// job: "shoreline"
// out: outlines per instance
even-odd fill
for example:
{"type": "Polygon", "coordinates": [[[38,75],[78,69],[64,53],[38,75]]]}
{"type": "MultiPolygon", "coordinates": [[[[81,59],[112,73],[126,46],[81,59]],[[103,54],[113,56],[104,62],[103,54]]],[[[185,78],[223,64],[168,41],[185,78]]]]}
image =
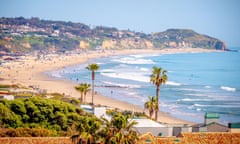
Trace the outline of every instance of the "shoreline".
{"type": "MultiPolygon", "coordinates": [[[[176,48],[172,49],[154,50],[150,49],[144,50],[143,49],[119,50],[93,51],[89,51],[86,53],[76,54],[62,55],[58,55],[54,54],[46,55],[44,60],[36,60],[36,56],[28,56],[24,57],[19,61],[9,62],[0,67],[0,82],[3,84],[20,84],[26,86],[32,85],[41,89],[45,89],[49,93],[56,92],[63,93],[72,97],[79,97],[80,94],[74,88],[77,84],[68,80],[64,80],[55,78],[48,76],[45,72],[64,68],[70,66],[86,63],[90,60],[109,56],[120,55],[143,54],[165,54],[188,53],[216,52],[221,52],[218,50],[212,50],[196,48],[176,48]]],[[[143,113],[144,109],[138,106],[111,98],[98,94],[94,96],[94,101],[96,105],[101,104],[110,107],[117,108],[123,110],[129,110],[143,113]]],[[[158,121],[162,123],[175,124],[192,124],[195,122],[190,122],[178,119],[165,112],[159,112],[159,117],[158,121]]],[[[87,98],[87,102],[91,101],[91,95],[92,94],[88,93],[87,98]]],[[[148,113],[145,109],[145,113],[148,114],[148,113]]]]}

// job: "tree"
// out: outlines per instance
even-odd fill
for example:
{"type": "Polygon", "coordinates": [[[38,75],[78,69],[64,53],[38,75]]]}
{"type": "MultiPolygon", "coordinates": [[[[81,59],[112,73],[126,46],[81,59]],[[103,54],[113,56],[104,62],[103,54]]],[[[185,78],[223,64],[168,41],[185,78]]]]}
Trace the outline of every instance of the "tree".
{"type": "Polygon", "coordinates": [[[168,72],[160,67],[158,67],[154,66],[152,70],[152,73],[150,77],[150,81],[156,86],[156,99],[155,114],[155,119],[156,121],[158,117],[159,105],[159,98],[160,86],[163,84],[165,84],[168,78],[166,74],[168,72]]]}
{"type": "Polygon", "coordinates": [[[75,89],[80,92],[81,97],[80,95],[80,101],[83,102],[83,98],[84,90],[83,84],[79,84],[78,86],[75,86],[75,89]]]}
{"type": "Polygon", "coordinates": [[[96,141],[97,137],[98,137],[97,132],[100,128],[101,124],[99,120],[95,117],[87,116],[83,117],[79,120],[79,126],[78,124],[77,128],[79,132],[79,133],[78,137],[80,138],[80,142],[84,143],[84,142],[86,143],[91,142],[89,143],[94,143],[96,141]]]}
{"type": "Polygon", "coordinates": [[[84,90],[83,94],[84,92],[84,102],[86,102],[86,95],[89,90],[90,86],[90,84],[84,83],[82,86],[84,90]]]}
{"type": "Polygon", "coordinates": [[[138,123],[135,121],[129,120],[129,117],[121,114],[120,113],[116,113],[118,114],[113,115],[112,119],[109,121],[103,118],[102,117],[103,122],[103,126],[102,131],[98,134],[105,138],[105,143],[110,143],[117,144],[121,143],[122,144],[133,144],[137,142],[138,136],[136,131],[132,130],[132,127],[138,123]]]}
{"type": "Polygon", "coordinates": [[[7,100],[0,100],[0,127],[2,126],[5,128],[13,127],[14,128],[21,127],[38,128],[42,128],[52,130],[54,135],[64,135],[68,128],[74,125],[77,127],[80,125],[87,127],[92,126],[90,133],[94,129],[98,130],[97,126],[94,122],[98,120],[92,115],[88,115],[79,108],[71,104],[62,101],[42,98],[40,97],[32,97],[27,99],[7,100]],[[82,120],[86,115],[91,120],[82,120]]]}
{"type": "Polygon", "coordinates": [[[86,95],[89,90],[90,86],[91,85],[86,83],[82,83],[80,84],[74,88],[81,93],[81,99],[80,97],[81,102],[86,102],[86,95]],[[83,97],[84,94],[84,99],[83,97]]]}
{"type": "Polygon", "coordinates": [[[149,95],[148,100],[149,101],[145,102],[144,107],[149,110],[149,115],[151,119],[156,106],[156,97],[154,96],[150,96],[149,95]]]}
{"type": "Polygon", "coordinates": [[[96,72],[99,68],[99,65],[94,63],[93,64],[89,64],[86,68],[90,71],[92,72],[92,106],[94,103],[94,86],[95,74],[95,70],[96,72]]]}

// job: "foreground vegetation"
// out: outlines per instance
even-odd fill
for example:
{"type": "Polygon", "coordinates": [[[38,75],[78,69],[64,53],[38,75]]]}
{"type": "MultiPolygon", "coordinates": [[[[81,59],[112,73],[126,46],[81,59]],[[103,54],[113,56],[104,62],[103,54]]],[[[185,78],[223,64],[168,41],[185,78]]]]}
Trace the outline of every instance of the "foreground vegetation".
{"type": "Polygon", "coordinates": [[[104,119],[100,119],[91,114],[86,113],[81,109],[72,104],[57,100],[49,99],[38,97],[31,97],[25,99],[21,98],[13,100],[0,100],[0,137],[36,137],[59,136],[68,136],[76,138],[80,141],[83,141],[93,143],[99,141],[107,143],[134,143],[138,138],[138,134],[131,128],[137,123],[133,122],[129,122],[128,119],[132,116],[130,112],[121,113],[116,111],[111,111],[107,113],[113,116],[112,117],[111,120],[104,119]]]}
{"type": "Polygon", "coordinates": [[[6,100],[0,100],[0,122],[2,127],[9,128],[9,127],[16,128],[20,127],[31,128],[42,128],[47,129],[52,131],[51,135],[55,136],[60,135],[67,135],[60,132],[67,131],[69,126],[75,125],[77,127],[81,127],[80,122],[84,122],[86,118],[90,118],[90,119],[95,121],[96,119],[95,117],[86,113],[82,110],[78,108],[73,105],[61,101],[36,97],[24,99],[17,99],[12,101],[6,100]]]}

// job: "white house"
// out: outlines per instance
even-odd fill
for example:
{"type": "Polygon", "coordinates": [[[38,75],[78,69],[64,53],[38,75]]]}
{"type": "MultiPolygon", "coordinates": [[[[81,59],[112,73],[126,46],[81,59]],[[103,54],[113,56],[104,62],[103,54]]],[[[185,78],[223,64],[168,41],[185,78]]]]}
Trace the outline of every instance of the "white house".
{"type": "Polygon", "coordinates": [[[148,132],[151,132],[153,136],[171,136],[172,134],[172,128],[167,127],[167,126],[156,122],[150,119],[144,118],[133,118],[135,119],[130,119],[130,121],[135,121],[138,123],[132,127],[134,128],[134,129],[141,134],[144,134],[148,132]]]}

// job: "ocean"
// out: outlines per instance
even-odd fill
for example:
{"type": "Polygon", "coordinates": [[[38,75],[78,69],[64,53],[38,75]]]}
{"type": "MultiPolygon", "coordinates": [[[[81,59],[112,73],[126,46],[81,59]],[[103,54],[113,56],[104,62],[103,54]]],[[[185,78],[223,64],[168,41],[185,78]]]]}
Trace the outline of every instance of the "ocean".
{"type": "Polygon", "coordinates": [[[168,113],[175,117],[182,119],[199,123],[203,122],[205,112],[217,112],[220,116],[220,122],[224,124],[231,122],[240,122],[240,51],[236,52],[223,52],[201,53],[159,54],[124,55],[118,56],[114,56],[96,59],[91,60],[84,64],[77,65],[50,72],[50,75],[57,78],[70,80],[76,83],[86,82],[91,84],[91,73],[85,68],[88,64],[95,63],[99,64],[100,68],[96,73],[95,86],[96,84],[95,90],[103,95],[119,100],[124,101],[143,107],[149,96],[155,96],[155,86],[150,83],[150,76],[152,72],[152,67],[155,66],[161,67],[168,71],[168,80],[166,84],[161,86],[160,91],[160,110],[168,113]]]}

